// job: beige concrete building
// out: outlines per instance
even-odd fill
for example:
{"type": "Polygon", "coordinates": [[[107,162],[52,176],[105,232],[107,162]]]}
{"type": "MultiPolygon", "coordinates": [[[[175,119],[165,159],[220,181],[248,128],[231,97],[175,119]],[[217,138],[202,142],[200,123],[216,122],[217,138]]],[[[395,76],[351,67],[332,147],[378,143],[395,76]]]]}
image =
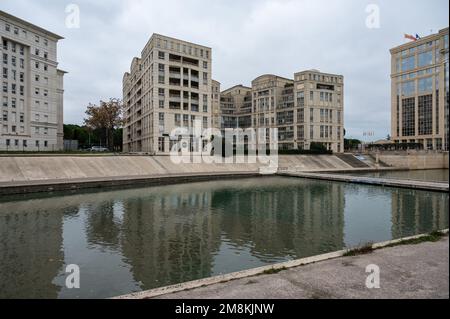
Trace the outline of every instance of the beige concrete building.
{"type": "Polygon", "coordinates": [[[293,74],[295,79],[290,79],[268,74],[260,76],[252,81],[252,88],[239,85],[231,88],[221,93],[222,128],[237,127],[243,128],[252,127],[256,129],[263,128],[278,128],[278,148],[284,150],[304,149],[309,150],[312,142],[324,144],[327,149],[336,152],[343,152],[343,76],[323,73],[316,70],[309,70],[293,74]]]}
{"type": "Polygon", "coordinates": [[[200,121],[203,128],[211,128],[212,120],[212,111],[211,48],[157,34],[153,34],[141,53],[141,57],[135,57],[132,62],[130,72],[125,73],[123,79],[123,97],[125,109],[125,120],[123,140],[125,152],[147,152],[153,154],[168,154],[173,145],[179,140],[170,133],[179,126],[188,130],[193,128],[195,121],[200,121]]]}
{"type": "Polygon", "coordinates": [[[63,77],[66,72],[58,70],[57,53],[57,43],[62,37],[0,10],[0,54],[2,58],[2,81],[0,125],[0,150],[21,151],[28,151],[61,150],[63,146],[63,77]]]}
{"type": "Polygon", "coordinates": [[[425,149],[448,150],[448,127],[449,123],[448,112],[449,104],[448,69],[448,39],[449,29],[445,28],[437,33],[391,49],[391,116],[392,140],[397,143],[421,143],[425,149]]]}
{"type": "Polygon", "coordinates": [[[212,124],[213,128],[220,129],[221,127],[221,119],[220,98],[220,82],[216,81],[217,80],[212,80],[212,90],[211,94],[212,106],[212,124]]]}
{"type": "Polygon", "coordinates": [[[251,88],[241,85],[236,85],[226,90],[222,91],[220,97],[221,119],[221,130],[223,131],[227,128],[240,128],[244,129],[252,126],[252,99],[251,88]]]}

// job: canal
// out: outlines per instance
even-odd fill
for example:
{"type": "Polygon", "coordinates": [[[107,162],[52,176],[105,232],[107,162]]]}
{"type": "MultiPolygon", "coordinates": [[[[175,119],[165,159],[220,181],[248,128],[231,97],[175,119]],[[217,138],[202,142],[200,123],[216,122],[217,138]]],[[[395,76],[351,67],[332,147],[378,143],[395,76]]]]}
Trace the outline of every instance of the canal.
{"type": "Polygon", "coordinates": [[[104,298],[275,263],[342,249],[369,242],[375,242],[448,228],[449,194],[443,193],[283,177],[262,177],[235,180],[207,182],[74,194],[35,195],[31,198],[0,197],[0,298],[104,298]],[[65,288],[66,268],[70,263],[80,266],[81,289],[65,288]]]}

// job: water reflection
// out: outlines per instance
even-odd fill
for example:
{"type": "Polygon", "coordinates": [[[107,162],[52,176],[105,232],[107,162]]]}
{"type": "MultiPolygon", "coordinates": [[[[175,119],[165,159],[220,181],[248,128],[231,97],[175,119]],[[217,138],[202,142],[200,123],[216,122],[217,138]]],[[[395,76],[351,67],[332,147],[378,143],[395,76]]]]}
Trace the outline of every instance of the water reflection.
{"type": "Polygon", "coordinates": [[[448,227],[448,194],[436,193],[279,177],[268,177],[230,181],[198,183],[45,198],[0,203],[0,297],[64,298],[69,297],[107,297],[210,276],[340,249],[346,246],[368,241],[379,241],[448,227]],[[73,262],[81,267],[81,290],[65,289],[65,266],[73,262]]]}

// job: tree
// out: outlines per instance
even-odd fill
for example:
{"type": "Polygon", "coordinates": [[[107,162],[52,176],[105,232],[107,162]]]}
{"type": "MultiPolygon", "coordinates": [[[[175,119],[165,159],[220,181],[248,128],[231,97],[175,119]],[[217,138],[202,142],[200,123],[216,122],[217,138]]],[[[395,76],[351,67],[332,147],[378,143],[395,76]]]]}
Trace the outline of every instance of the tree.
{"type": "Polygon", "coordinates": [[[112,98],[108,102],[101,101],[99,106],[89,103],[85,112],[88,117],[84,121],[87,127],[93,130],[101,130],[105,135],[106,146],[110,149],[114,149],[114,131],[120,128],[123,124],[123,105],[121,100],[112,98]]]}

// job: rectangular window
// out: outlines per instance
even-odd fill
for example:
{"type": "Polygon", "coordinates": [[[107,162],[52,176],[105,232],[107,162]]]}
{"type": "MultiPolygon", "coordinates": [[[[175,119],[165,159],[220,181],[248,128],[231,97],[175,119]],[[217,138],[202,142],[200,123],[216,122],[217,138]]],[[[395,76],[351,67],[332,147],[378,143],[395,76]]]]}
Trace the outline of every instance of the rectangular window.
{"type": "Polygon", "coordinates": [[[432,133],[432,96],[431,94],[429,95],[419,96],[418,99],[418,125],[419,135],[431,135],[432,133]]]}
{"type": "Polygon", "coordinates": [[[405,136],[414,136],[415,134],[415,99],[416,98],[413,97],[409,98],[403,99],[402,104],[402,135],[405,136]]]}

